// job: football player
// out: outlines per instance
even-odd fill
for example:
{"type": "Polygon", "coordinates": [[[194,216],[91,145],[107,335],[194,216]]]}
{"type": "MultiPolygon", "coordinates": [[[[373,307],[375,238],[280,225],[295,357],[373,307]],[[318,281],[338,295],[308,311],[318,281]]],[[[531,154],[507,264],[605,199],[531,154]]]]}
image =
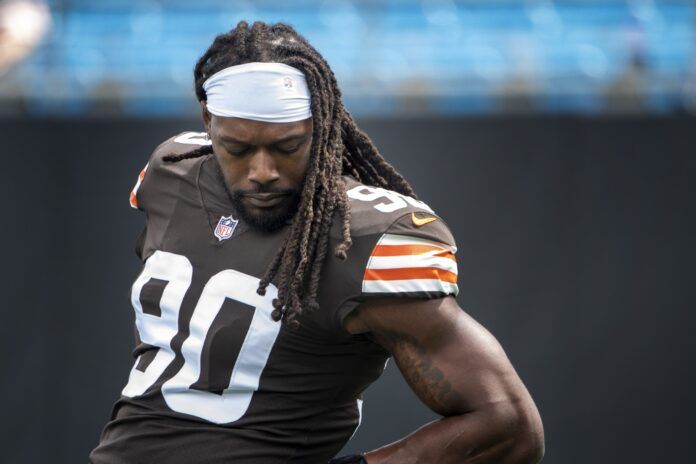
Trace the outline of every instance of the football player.
{"type": "Polygon", "coordinates": [[[95,464],[148,463],[322,464],[327,463],[535,463],[543,455],[543,430],[536,406],[494,337],[457,306],[456,244],[445,222],[415,195],[408,183],[381,155],[344,108],[334,75],[321,55],[288,25],[240,22],[233,31],[218,36],[194,68],[195,86],[205,129],[204,133],[186,132],[167,140],[154,151],[131,194],[131,206],[145,212],[147,222],[136,249],[145,266],[131,289],[137,333],[134,367],[90,460],[95,464]],[[401,440],[361,455],[333,458],[354,433],[361,420],[361,393],[381,375],[390,355],[420,399],[443,418],[426,425],[401,440]]]}

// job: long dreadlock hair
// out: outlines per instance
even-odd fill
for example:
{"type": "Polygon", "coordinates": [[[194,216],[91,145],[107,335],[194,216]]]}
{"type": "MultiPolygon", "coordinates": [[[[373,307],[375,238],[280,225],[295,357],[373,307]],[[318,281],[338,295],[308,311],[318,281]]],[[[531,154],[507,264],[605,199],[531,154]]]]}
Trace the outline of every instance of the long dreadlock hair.
{"type": "MultiPolygon", "coordinates": [[[[345,259],[352,242],[350,232],[350,210],[342,174],[351,175],[363,184],[389,189],[415,198],[414,192],[407,182],[381,155],[368,136],[359,129],[343,104],[335,76],[324,58],[299,34],[289,25],[278,23],[270,25],[263,22],[255,22],[251,28],[247,22],[241,20],[232,31],[217,36],[210,47],[199,59],[194,69],[195,91],[199,101],[207,100],[203,85],[208,77],[227,67],[252,62],[278,62],[297,68],[304,73],[311,96],[311,111],[313,119],[313,139],[309,162],[297,212],[292,221],[288,235],[261,280],[257,292],[263,296],[271,280],[277,281],[278,295],[274,302],[273,318],[297,326],[297,315],[312,313],[318,308],[317,295],[322,266],[327,254],[330,230],[334,215],[337,211],[342,221],[342,239],[333,251],[339,259],[345,259]]],[[[209,155],[214,152],[210,144],[180,155],[165,156],[164,161],[174,162],[209,155]]]]}

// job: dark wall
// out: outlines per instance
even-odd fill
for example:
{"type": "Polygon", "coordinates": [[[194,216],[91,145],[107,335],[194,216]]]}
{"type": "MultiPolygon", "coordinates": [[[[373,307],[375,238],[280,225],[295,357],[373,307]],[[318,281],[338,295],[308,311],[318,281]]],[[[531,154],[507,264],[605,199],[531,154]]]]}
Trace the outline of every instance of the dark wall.
{"type": "MultiPolygon", "coordinates": [[[[450,223],[459,244],[460,304],[498,337],[539,406],[548,436],[546,462],[559,464],[681,462],[693,453],[694,332],[692,312],[696,283],[694,237],[696,221],[692,189],[696,165],[693,154],[695,119],[539,119],[467,119],[391,121],[366,121],[362,125],[386,155],[410,180],[422,198],[450,223]]],[[[144,218],[128,207],[128,194],[151,149],[174,132],[200,129],[196,121],[1,121],[4,266],[0,268],[4,302],[0,327],[0,396],[4,401],[0,433],[2,463],[84,463],[130,371],[133,333],[128,291],[140,267],[132,250],[144,218]]],[[[366,394],[363,425],[346,450],[366,450],[399,438],[434,416],[419,404],[392,367],[366,394]]]]}

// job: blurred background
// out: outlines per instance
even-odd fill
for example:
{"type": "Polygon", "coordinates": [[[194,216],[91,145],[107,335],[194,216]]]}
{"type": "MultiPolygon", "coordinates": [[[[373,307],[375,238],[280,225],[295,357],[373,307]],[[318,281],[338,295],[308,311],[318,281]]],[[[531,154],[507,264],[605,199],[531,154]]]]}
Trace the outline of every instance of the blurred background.
{"type": "Polygon", "coordinates": [[[28,60],[13,69],[5,68],[0,90],[4,113],[59,116],[110,115],[187,117],[197,106],[191,92],[191,66],[216,35],[242,20],[285,21],[295,26],[320,50],[334,68],[353,113],[362,116],[491,114],[515,112],[571,112],[594,114],[631,111],[661,114],[696,110],[696,87],[694,63],[694,3],[687,0],[567,0],[508,0],[454,1],[450,0],[332,1],[302,0],[288,1],[156,0],[57,0],[42,2],[4,0],[2,32],[10,41],[5,50],[22,48],[4,61],[11,63],[30,53],[28,60]]]}
{"type": "MultiPolygon", "coordinates": [[[[387,158],[411,181],[419,195],[449,222],[459,245],[460,304],[498,337],[539,406],[546,427],[548,464],[688,462],[694,454],[694,301],[696,296],[694,187],[696,127],[696,5],[692,0],[448,0],[258,1],[0,0],[0,131],[3,210],[2,323],[0,327],[0,396],[5,402],[0,430],[3,463],[85,463],[131,368],[133,337],[128,291],[140,268],[132,250],[145,218],[128,208],[128,194],[153,147],[176,132],[202,129],[192,83],[193,65],[215,36],[233,27],[240,20],[290,23],[322,53],[336,73],[347,106],[387,158]]],[[[421,406],[392,366],[366,393],[363,424],[345,451],[363,451],[394,441],[436,416],[421,406]]]]}

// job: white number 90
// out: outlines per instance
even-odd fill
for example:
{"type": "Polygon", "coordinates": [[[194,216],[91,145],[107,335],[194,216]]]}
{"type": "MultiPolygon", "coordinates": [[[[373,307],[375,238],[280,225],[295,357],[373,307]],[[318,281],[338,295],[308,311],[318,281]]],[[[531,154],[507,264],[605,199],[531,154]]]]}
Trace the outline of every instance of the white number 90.
{"type": "MultiPolygon", "coordinates": [[[[264,296],[255,293],[259,283],[258,278],[233,270],[223,270],[210,278],[203,290],[189,322],[189,334],[181,348],[184,364],[174,376],[162,384],[161,390],[167,405],[175,411],[196,416],[218,424],[236,421],[244,415],[259,384],[259,380],[282,325],[271,318],[273,299],[277,297],[277,288],[270,284],[264,296]],[[226,298],[238,301],[254,308],[253,318],[231,374],[228,387],[220,394],[190,388],[201,376],[201,358],[206,337],[226,298]]],[[[159,348],[156,356],[143,372],[137,369],[138,359],[132,369],[128,383],[121,393],[125,396],[132,397],[141,395],[153,385],[175,358],[175,354],[171,348],[171,341],[178,332],[178,316],[184,296],[191,283],[192,266],[187,257],[157,250],[146,262],[144,269],[134,284],[131,297],[136,316],[136,325],[142,342],[159,348]],[[153,278],[167,281],[160,303],[161,316],[144,313],[140,299],[141,288],[153,278]]]]}

